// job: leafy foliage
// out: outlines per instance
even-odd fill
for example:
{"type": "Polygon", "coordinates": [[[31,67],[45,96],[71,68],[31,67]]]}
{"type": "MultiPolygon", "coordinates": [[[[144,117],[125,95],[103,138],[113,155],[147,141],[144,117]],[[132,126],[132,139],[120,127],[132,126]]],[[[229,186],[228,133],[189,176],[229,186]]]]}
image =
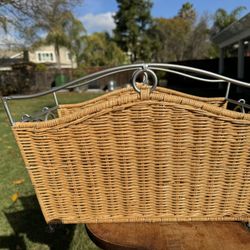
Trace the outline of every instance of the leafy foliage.
{"type": "Polygon", "coordinates": [[[131,63],[139,60],[143,60],[147,59],[149,47],[149,43],[148,38],[146,33],[152,23],[152,19],[150,11],[152,7],[152,2],[149,0],[140,0],[142,1],[134,0],[117,0],[118,6],[118,12],[115,14],[114,19],[116,24],[116,28],[114,30],[114,39],[122,50],[130,55],[131,63]]]}
{"type": "Polygon", "coordinates": [[[65,35],[66,35],[65,39],[67,40],[66,45],[69,50],[70,50],[71,55],[71,59],[73,62],[73,57],[75,57],[77,65],[80,65],[82,58],[83,51],[86,45],[86,31],[81,21],[73,17],[68,21],[66,26],[65,27],[65,35]]]}
{"type": "Polygon", "coordinates": [[[158,18],[154,20],[154,25],[151,32],[152,38],[156,40],[153,44],[152,50],[154,51],[153,56],[155,61],[161,62],[168,61],[174,61],[181,60],[183,57],[185,47],[186,39],[186,35],[189,30],[189,26],[187,22],[181,18],[166,19],[164,18],[158,18]]]}
{"type": "Polygon", "coordinates": [[[6,24],[6,29],[15,27],[15,35],[19,34],[20,38],[24,40],[23,46],[25,47],[31,45],[37,37],[38,34],[31,28],[35,25],[39,24],[40,21],[44,22],[47,18],[51,18],[51,15],[47,15],[50,9],[52,13],[57,14],[57,8],[54,6],[60,6],[60,11],[63,12],[67,11],[71,11],[73,7],[81,3],[83,0],[0,0],[0,20],[5,20],[6,24]],[[8,28],[7,23],[9,26],[8,28]]]}
{"type": "Polygon", "coordinates": [[[153,19],[151,15],[151,9],[153,5],[152,0],[117,0],[118,10],[114,17],[116,27],[113,32],[113,37],[103,33],[99,33],[88,36],[81,21],[76,19],[72,12],[73,7],[84,1],[82,0],[2,0],[0,3],[0,28],[8,31],[8,24],[10,24],[18,30],[23,42],[24,41],[23,47],[38,46],[46,44],[52,44],[55,49],[59,72],[61,71],[60,54],[59,48],[63,46],[68,48],[71,54],[72,62],[75,58],[78,65],[85,64],[88,66],[114,65],[131,62],[146,61],[159,62],[189,60],[196,59],[209,58],[218,56],[218,49],[210,40],[211,35],[215,35],[233,22],[238,20],[245,8],[241,6],[228,13],[225,9],[218,9],[214,16],[214,22],[211,29],[208,24],[209,20],[205,14],[199,17],[192,3],[188,2],[184,3],[174,17],[170,18],[157,18],[153,19]]]}
{"type": "Polygon", "coordinates": [[[73,36],[78,32],[84,31],[83,25],[81,25],[75,18],[71,11],[69,10],[67,1],[61,0],[53,0],[48,2],[48,5],[43,8],[39,15],[35,17],[34,23],[31,27],[36,33],[47,34],[45,39],[39,40],[45,44],[52,44],[54,47],[58,65],[58,69],[61,70],[60,49],[61,46],[67,47],[73,50],[73,36]]]}
{"type": "Polygon", "coordinates": [[[178,17],[191,22],[192,23],[196,20],[197,14],[193,6],[194,5],[188,2],[187,2],[183,4],[181,8],[178,12],[177,18],[178,17]]]}
{"type": "Polygon", "coordinates": [[[218,33],[231,24],[239,19],[243,11],[246,10],[246,7],[242,6],[240,6],[236,8],[229,13],[226,10],[222,9],[221,8],[216,11],[214,17],[214,23],[212,29],[212,34],[214,35],[218,33]]]}
{"type": "Polygon", "coordinates": [[[87,44],[82,55],[84,65],[87,66],[113,66],[122,64],[126,62],[126,57],[123,51],[117,46],[115,42],[112,41],[107,33],[95,33],[87,37],[87,44]]]}
{"type": "Polygon", "coordinates": [[[0,16],[0,27],[3,28],[4,31],[7,32],[7,18],[3,16],[0,16]]]}
{"type": "Polygon", "coordinates": [[[154,19],[153,25],[150,32],[151,39],[155,41],[152,44],[152,50],[153,52],[152,57],[153,61],[161,62],[172,61],[176,61],[198,59],[207,58],[209,55],[209,48],[211,45],[209,38],[208,18],[206,16],[202,16],[198,21],[196,17],[197,16],[196,11],[191,4],[185,3],[181,8],[176,16],[172,18],[168,19],[162,18],[158,18],[154,19]]]}
{"type": "Polygon", "coordinates": [[[210,38],[210,31],[208,25],[208,20],[207,16],[203,15],[197,23],[192,25],[188,41],[187,49],[186,49],[184,57],[187,59],[192,59],[190,60],[197,59],[210,58],[211,56],[211,47],[212,45],[209,38],[210,38]]]}

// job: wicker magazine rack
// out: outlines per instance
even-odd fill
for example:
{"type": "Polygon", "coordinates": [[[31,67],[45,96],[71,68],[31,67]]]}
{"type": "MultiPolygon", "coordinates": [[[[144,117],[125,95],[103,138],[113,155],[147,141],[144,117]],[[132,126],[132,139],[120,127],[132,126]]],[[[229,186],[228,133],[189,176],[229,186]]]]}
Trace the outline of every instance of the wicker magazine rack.
{"type": "MultiPolygon", "coordinates": [[[[131,87],[120,89],[86,102],[75,104],[59,105],[55,93],[63,87],[35,95],[3,98],[4,104],[11,123],[14,134],[36,192],[42,211],[47,222],[59,221],[67,223],[162,221],[219,220],[231,220],[250,221],[250,114],[235,112],[226,108],[227,101],[237,103],[229,98],[230,83],[248,87],[250,85],[205,71],[176,65],[160,64],[138,64],[115,68],[94,74],[70,83],[64,87],[75,87],[114,73],[130,70],[134,71],[131,87]],[[220,98],[210,98],[198,97],[165,88],[156,87],[157,79],[154,71],[162,70],[191,77],[201,81],[220,82],[228,82],[226,97],[220,98]],[[30,98],[50,93],[54,95],[59,118],[43,121],[27,121],[27,117],[20,122],[13,121],[7,102],[12,99],[30,98]],[[139,74],[144,74],[143,83],[153,81],[153,87],[136,83],[139,74]],[[198,77],[198,73],[209,77],[209,79],[198,77]]],[[[246,103],[239,102],[242,108],[250,108],[246,103]]],[[[51,108],[45,111],[47,119],[51,108]]]]}

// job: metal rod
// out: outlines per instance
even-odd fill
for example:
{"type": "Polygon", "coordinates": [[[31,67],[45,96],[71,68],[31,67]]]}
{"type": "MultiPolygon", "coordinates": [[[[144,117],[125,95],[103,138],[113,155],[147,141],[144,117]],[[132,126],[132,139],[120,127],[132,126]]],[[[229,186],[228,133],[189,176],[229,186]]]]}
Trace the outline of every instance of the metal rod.
{"type": "MultiPolygon", "coordinates": [[[[74,88],[82,86],[85,86],[92,82],[106,77],[111,75],[123,72],[128,71],[127,69],[122,69],[124,70],[120,70],[113,72],[107,73],[103,75],[93,78],[82,83],[79,83],[79,84],[68,87],[69,88],[74,88]]],[[[136,70],[136,69],[137,68],[133,69],[136,70]]],[[[131,70],[132,69],[128,70],[131,71],[131,70]]]]}
{"type": "Polygon", "coordinates": [[[34,121],[38,119],[40,117],[45,116],[45,118],[52,114],[53,111],[57,110],[57,106],[53,106],[55,107],[47,108],[49,107],[44,107],[42,111],[38,112],[33,115],[32,116],[27,114],[25,115],[26,117],[27,118],[22,120],[25,122],[26,121],[34,121]]]}
{"type": "MultiPolygon", "coordinates": [[[[72,86],[73,87],[77,86],[75,85],[81,83],[80,87],[81,86],[84,86],[86,81],[86,80],[91,79],[97,76],[100,76],[96,79],[104,78],[103,77],[117,73],[130,70],[134,70],[139,68],[142,67],[142,64],[133,64],[135,65],[130,65],[117,67],[105,70],[95,73],[89,75],[75,80],[71,81],[64,85],[59,87],[53,88],[53,89],[42,92],[35,94],[27,95],[9,96],[5,97],[9,99],[7,100],[29,99],[38,97],[53,93],[58,91],[72,86]],[[120,71],[118,70],[121,69],[120,71]]],[[[92,81],[95,80],[94,78],[92,81]]]]}
{"type": "MultiPolygon", "coordinates": [[[[76,86],[76,84],[81,84],[81,87],[82,86],[86,85],[86,81],[95,80],[92,78],[98,79],[102,78],[106,76],[125,71],[140,69],[144,69],[142,68],[145,67],[145,64],[130,64],[132,65],[128,65],[116,67],[109,69],[108,69],[95,73],[89,75],[70,82],[62,86],[46,91],[36,94],[31,95],[9,96],[8,99],[26,99],[33,98],[49,94],[60,90],[63,89],[76,86]]],[[[237,85],[246,87],[250,88],[250,83],[243,82],[238,80],[236,80],[217,74],[207,71],[185,66],[172,64],[154,63],[152,64],[147,64],[147,68],[152,70],[157,67],[159,70],[170,69],[174,69],[186,71],[195,73],[207,76],[214,78],[218,80],[223,80],[227,82],[230,82],[237,85]]]]}
{"type": "MultiPolygon", "coordinates": [[[[250,88],[250,83],[248,83],[233,79],[217,74],[204,70],[198,69],[191,67],[181,65],[171,64],[158,63],[144,64],[140,64],[134,64],[121,66],[108,69],[98,72],[94,73],[70,82],[62,86],[58,87],[39,93],[30,95],[8,96],[2,98],[5,110],[12,126],[14,123],[7,101],[10,100],[15,100],[35,98],[38,97],[53,93],[54,99],[57,106],[58,106],[58,100],[56,94],[56,92],[62,89],[79,87],[80,86],[84,86],[88,84],[93,81],[104,78],[104,77],[119,73],[126,71],[145,70],[145,69],[150,70],[158,70],[172,73],[177,74],[197,80],[208,82],[228,82],[226,94],[226,98],[229,102],[234,103],[240,105],[244,105],[233,100],[228,98],[231,84],[234,84],[245,87],[250,88]],[[208,79],[188,74],[187,72],[213,78],[214,79],[208,79]],[[183,71],[185,72],[178,72],[183,71]]],[[[249,108],[247,104],[243,104],[246,105],[244,106],[249,108]]]]}
{"type": "Polygon", "coordinates": [[[151,67],[152,70],[158,70],[171,73],[187,77],[188,78],[189,78],[201,81],[208,82],[225,82],[225,80],[217,80],[202,78],[190,75],[180,72],[174,70],[166,69],[155,67],[151,67]]]}
{"type": "Polygon", "coordinates": [[[237,85],[245,87],[250,88],[250,83],[248,83],[241,81],[237,80],[227,77],[214,73],[208,71],[195,68],[191,67],[174,64],[169,64],[156,63],[152,64],[148,64],[149,69],[153,69],[153,67],[163,67],[173,69],[177,69],[201,74],[222,80],[227,81],[225,82],[230,82],[237,85]]]}
{"type": "Polygon", "coordinates": [[[250,109],[250,105],[242,102],[236,101],[232,99],[226,99],[227,101],[233,104],[240,105],[238,106],[244,107],[250,109]]]}
{"type": "Polygon", "coordinates": [[[8,99],[3,97],[2,99],[4,107],[5,110],[8,118],[11,125],[12,127],[14,125],[14,121],[9,108],[7,101],[8,99]]]}
{"type": "Polygon", "coordinates": [[[228,82],[227,87],[225,98],[228,99],[230,90],[231,84],[232,83],[228,82]]]}
{"type": "Polygon", "coordinates": [[[59,105],[58,100],[56,94],[56,92],[53,92],[53,95],[56,106],[58,106],[59,105]]]}

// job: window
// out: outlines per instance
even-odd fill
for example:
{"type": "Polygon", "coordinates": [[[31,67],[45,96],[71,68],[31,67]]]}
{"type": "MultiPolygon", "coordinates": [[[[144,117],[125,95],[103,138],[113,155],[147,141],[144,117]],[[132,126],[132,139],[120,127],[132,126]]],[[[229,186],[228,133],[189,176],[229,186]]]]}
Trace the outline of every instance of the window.
{"type": "Polygon", "coordinates": [[[70,62],[72,59],[72,54],[70,52],[66,52],[67,58],[70,62]]]}
{"type": "Polygon", "coordinates": [[[54,53],[52,52],[37,52],[37,58],[38,62],[55,62],[55,60],[54,53]]]}

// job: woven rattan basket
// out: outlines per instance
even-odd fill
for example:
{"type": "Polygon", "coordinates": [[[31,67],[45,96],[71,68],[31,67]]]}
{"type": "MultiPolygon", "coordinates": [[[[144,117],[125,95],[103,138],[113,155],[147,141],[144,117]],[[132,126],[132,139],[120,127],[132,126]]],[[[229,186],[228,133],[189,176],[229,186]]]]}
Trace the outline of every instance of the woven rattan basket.
{"type": "Polygon", "coordinates": [[[140,94],[129,88],[115,91],[85,103],[59,106],[59,118],[42,122],[18,122],[12,127],[34,187],[47,223],[58,219],[64,223],[159,221],[220,220],[250,220],[250,115],[227,110],[224,99],[218,98],[210,99],[197,97],[159,88],[152,92],[147,87],[143,87],[140,94]]]}

